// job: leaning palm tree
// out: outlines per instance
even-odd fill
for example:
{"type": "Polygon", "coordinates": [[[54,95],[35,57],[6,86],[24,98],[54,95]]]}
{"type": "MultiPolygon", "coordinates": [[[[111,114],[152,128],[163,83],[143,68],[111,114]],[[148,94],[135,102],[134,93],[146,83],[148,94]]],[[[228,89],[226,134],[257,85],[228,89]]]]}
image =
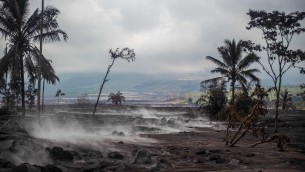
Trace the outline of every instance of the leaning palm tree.
{"type": "Polygon", "coordinates": [[[254,74],[255,72],[259,72],[259,70],[255,68],[253,69],[248,69],[249,66],[255,62],[259,62],[259,57],[253,53],[248,54],[244,57],[242,57],[243,53],[243,45],[241,40],[237,44],[233,38],[232,42],[228,40],[224,41],[225,46],[218,47],[218,51],[220,55],[220,60],[210,56],[205,57],[217,65],[216,69],[211,70],[211,73],[218,73],[222,75],[222,76],[202,81],[201,85],[225,79],[227,82],[231,82],[230,85],[232,89],[232,96],[231,103],[234,104],[235,90],[236,82],[239,82],[242,88],[246,88],[247,78],[256,81],[260,80],[254,74]]]}
{"type": "MultiPolygon", "coordinates": [[[[60,29],[56,19],[59,13],[59,10],[53,7],[45,7],[42,16],[37,8],[30,16],[29,13],[29,0],[0,0],[0,32],[6,41],[10,43],[10,53],[6,54],[6,58],[13,59],[17,60],[16,64],[18,65],[19,71],[18,75],[21,80],[22,113],[25,116],[25,94],[24,83],[25,85],[24,76],[25,72],[28,72],[28,75],[31,75],[29,71],[30,69],[24,66],[27,63],[34,62],[33,64],[37,65],[37,59],[39,59],[39,50],[34,43],[39,41],[40,39],[41,18],[43,18],[43,23],[42,28],[43,30],[42,37],[45,42],[56,41],[60,41],[62,35],[65,41],[67,38],[67,34],[60,29]]],[[[12,67],[10,70],[13,71],[12,67]]]]}

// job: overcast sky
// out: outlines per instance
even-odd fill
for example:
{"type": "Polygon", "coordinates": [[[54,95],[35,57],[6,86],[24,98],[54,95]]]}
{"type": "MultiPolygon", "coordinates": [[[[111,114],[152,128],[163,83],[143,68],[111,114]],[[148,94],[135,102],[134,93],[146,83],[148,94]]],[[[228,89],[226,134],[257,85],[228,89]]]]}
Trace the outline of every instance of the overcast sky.
{"type": "MultiPolygon", "coordinates": [[[[85,72],[105,72],[110,62],[110,58],[108,52],[110,48],[117,48],[128,47],[134,49],[136,56],[136,61],[132,63],[121,61],[116,64],[114,71],[119,72],[138,72],[150,74],[179,73],[186,73],[209,72],[214,65],[204,59],[208,55],[218,58],[217,47],[222,46],[224,39],[249,39],[257,42],[261,42],[261,33],[257,30],[251,30],[249,31],[245,29],[250,18],[245,14],[251,9],[257,9],[269,11],[276,10],[288,12],[299,11],[304,11],[305,4],[305,0],[184,0],[45,0],[45,4],[57,7],[61,12],[58,18],[60,26],[69,36],[68,42],[50,43],[44,45],[43,52],[47,58],[52,59],[55,70],[60,74],[66,73],[85,72]]],[[[293,45],[297,48],[305,49],[305,36],[304,34],[296,39],[293,45]]],[[[30,0],[32,11],[40,6],[41,0],[30,0]]]]}

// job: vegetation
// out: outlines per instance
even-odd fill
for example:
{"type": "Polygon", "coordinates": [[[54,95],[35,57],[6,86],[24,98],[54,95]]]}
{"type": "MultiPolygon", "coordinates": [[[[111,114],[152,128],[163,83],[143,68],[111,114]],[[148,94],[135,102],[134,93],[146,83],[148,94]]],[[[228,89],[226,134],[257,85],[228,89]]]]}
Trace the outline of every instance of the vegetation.
{"type": "Polygon", "coordinates": [[[226,91],[226,86],[224,81],[223,80],[218,83],[218,82],[214,80],[211,84],[208,84],[202,85],[202,89],[206,91],[208,93],[206,94],[202,94],[202,95],[196,102],[197,105],[201,105],[200,106],[199,108],[204,110],[209,116],[211,119],[218,120],[226,120],[226,114],[224,118],[224,116],[219,114],[224,107],[225,107],[227,102],[226,91]]]}
{"type": "Polygon", "coordinates": [[[28,105],[29,106],[29,110],[32,110],[33,106],[34,108],[35,102],[35,96],[37,96],[37,92],[38,90],[34,88],[34,84],[32,83],[31,82],[28,86],[28,88],[25,93],[27,98],[26,102],[28,105]]]}
{"type": "Polygon", "coordinates": [[[21,102],[20,89],[20,83],[18,79],[13,77],[12,77],[10,82],[5,86],[5,91],[1,94],[3,95],[2,100],[3,103],[5,104],[6,108],[7,111],[14,110],[15,110],[16,106],[21,102]]]}
{"type": "MultiPolygon", "coordinates": [[[[27,72],[28,78],[31,80],[36,80],[38,68],[37,63],[40,59],[40,52],[34,43],[39,41],[40,33],[39,35],[41,16],[43,19],[43,32],[42,37],[45,42],[56,41],[60,41],[60,36],[63,36],[65,41],[67,38],[67,34],[59,28],[56,18],[59,14],[59,10],[53,7],[47,7],[45,8],[42,16],[37,8],[32,15],[29,15],[29,0],[25,0],[21,1],[17,0],[1,0],[0,15],[0,31],[6,42],[8,41],[7,52],[4,57],[1,58],[0,65],[0,73],[1,79],[4,74],[9,74],[10,78],[14,78],[13,82],[19,82],[21,90],[22,115],[25,115],[25,91],[24,87],[25,83],[25,72],[27,72]]],[[[42,60],[45,61],[44,56],[42,60]]]]}
{"type": "Polygon", "coordinates": [[[281,91],[280,96],[280,100],[278,101],[280,101],[279,105],[281,105],[283,110],[290,109],[296,109],[294,105],[292,103],[292,94],[289,94],[288,90],[286,89],[285,89],[281,91]]]}
{"type": "Polygon", "coordinates": [[[268,112],[265,101],[264,102],[264,97],[268,96],[268,92],[272,89],[266,90],[258,84],[257,84],[255,89],[251,96],[255,102],[254,106],[252,107],[251,111],[247,116],[243,116],[240,112],[236,111],[236,105],[229,105],[229,116],[227,129],[226,134],[226,145],[230,147],[235,146],[237,142],[239,142],[241,138],[251,131],[252,135],[261,140],[251,145],[251,147],[277,139],[277,146],[281,152],[283,149],[283,145],[289,141],[288,137],[284,135],[276,135],[272,136],[266,131],[264,127],[256,127],[255,125],[258,121],[260,117],[265,116],[268,112]],[[233,132],[233,136],[229,134],[233,132]]]}
{"type": "Polygon", "coordinates": [[[135,59],[135,54],[133,49],[130,49],[127,47],[120,50],[118,47],[114,52],[111,48],[109,52],[112,60],[112,62],[108,67],[107,71],[103,80],[102,84],[100,88],[99,94],[97,99],[97,103],[96,101],[93,113],[93,117],[95,115],[96,109],[99,102],[99,100],[104,84],[108,81],[107,79],[108,75],[110,72],[110,70],[114,64],[115,60],[120,58],[129,62],[134,61],[135,59]]]}
{"type": "Polygon", "coordinates": [[[116,94],[114,93],[110,93],[108,96],[108,100],[106,101],[110,101],[111,99],[112,104],[117,105],[115,106],[121,105],[122,101],[125,101],[125,97],[123,95],[119,90],[116,94]]]}
{"type": "Polygon", "coordinates": [[[210,79],[201,82],[201,84],[209,83],[215,81],[226,80],[227,82],[231,81],[230,85],[232,89],[232,96],[231,103],[234,104],[235,93],[236,85],[237,80],[244,89],[247,83],[247,78],[256,81],[260,80],[253,74],[260,71],[254,68],[255,69],[248,69],[249,66],[254,63],[259,61],[259,57],[256,54],[252,53],[247,54],[244,58],[242,57],[244,48],[242,43],[242,41],[235,42],[234,38],[232,41],[226,40],[224,41],[225,45],[218,48],[220,55],[221,61],[215,58],[210,56],[205,57],[217,65],[216,69],[211,70],[211,73],[218,73],[223,76],[210,79]]]}
{"type": "Polygon", "coordinates": [[[256,51],[266,51],[267,57],[267,63],[260,63],[264,70],[272,79],[276,93],[275,108],[275,132],[277,132],[278,124],[278,119],[279,113],[278,109],[280,102],[280,94],[282,86],[282,79],[285,73],[290,69],[294,67],[304,59],[304,53],[301,49],[295,50],[290,49],[291,42],[295,35],[305,32],[305,28],[301,26],[300,21],[304,19],[305,13],[294,12],[289,14],[285,14],[285,12],[274,11],[270,13],[263,11],[250,10],[248,14],[252,20],[248,24],[247,29],[257,28],[261,30],[263,35],[263,38],[266,44],[264,45],[256,44],[249,41],[246,44],[247,49],[251,52],[256,51]]]}
{"type": "Polygon", "coordinates": [[[268,113],[267,109],[263,100],[264,97],[268,96],[268,91],[266,91],[258,84],[256,87],[255,91],[253,92],[251,97],[255,96],[257,98],[256,100],[256,104],[252,107],[251,112],[251,113],[244,117],[241,116],[245,116],[244,115],[236,111],[236,105],[230,105],[228,109],[229,113],[228,123],[226,135],[226,145],[229,146],[234,146],[249,130],[253,129],[255,123],[256,123],[260,116],[266,116],[264,115],[268,113]],[[237,127],[238,128],[234,135],[230,139],[230,129],[233,129],[237,127]]]}
{"type": "Polygon", "coordinates": [[[59,100],[61,96],[65,96],[65,93],[62,92],[61,89],[57,89],[59,90],[57,91],[55,97],[59,98],[58,99],[58,104],[59,102],[59,100]]]}
{"type": "Polygon", "coordinates": [[[241,92],[236,95],[236,100],[234,104],[236,109],[236,112],[240,114],[243,118],[244,117],[251,112],[252,108],[255,104],[256,102],[251,96],[246,93],[248,92],[241,92]]]}
{"type": "Polygon", "coordinates": [[[83,105],[90,104],[90,101],[88,97],[88,94],[83,94],[77,97],[78,104],[83,105]]]}

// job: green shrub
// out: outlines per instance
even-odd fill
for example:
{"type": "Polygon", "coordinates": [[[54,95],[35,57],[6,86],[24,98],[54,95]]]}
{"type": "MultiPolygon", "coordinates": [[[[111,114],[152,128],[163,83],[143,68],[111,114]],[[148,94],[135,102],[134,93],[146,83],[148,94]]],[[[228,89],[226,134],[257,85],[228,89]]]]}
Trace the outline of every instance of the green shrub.
{"type": "Polygon", "coordinates": [[[202,95],[197,101],[196,104],[199,105],[199,109],[201,109],[206,113],[208,114],[211,119],[216,120],[221,120],[226,119],[223,113],[219,114],[218,113],[222,111],[225,106],[227,102],[226,91],[225,87],[225,83],[223,81],[219,83],[215,82],[208,85],[204,87],[207,88],[207,93],[202,95]]]}

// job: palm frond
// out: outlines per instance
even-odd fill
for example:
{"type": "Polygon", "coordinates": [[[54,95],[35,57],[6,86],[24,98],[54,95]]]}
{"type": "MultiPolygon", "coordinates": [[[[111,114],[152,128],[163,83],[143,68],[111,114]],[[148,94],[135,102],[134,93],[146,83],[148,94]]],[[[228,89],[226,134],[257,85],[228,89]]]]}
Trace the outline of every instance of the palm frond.
{"type": "Polygon", "coordinates": [[[40,29],[40,19],[41,17],[39,15],[39,11],[40,10],[36,9],[25,24],[23,28],[23,31],[25,35],[29,36],[34,35],[38,33],[39,33],[40,29]]]}
{"type": "Polygon", "coordinates": [[[248,69],[250,70],[242,71],[241,74],[242,75],[251,79],[252,80],[257,81],[261,80],[256,76],[254,74],[255,72],[259,72],[259,70],[257,69],[248,69]]]}
{"type": "Polygon", "coordinates": [[[215,58],[210,56],[206,56],[206,59],[211,61],[220,67],[224,67],[222,68],[227,67],[227,65],[219,60],[215,58]]]}
{"type": "Polygon", "coordinates": [[[234,46],[236,46],[235,51],[236,55],[236,59],[235,63],[238,64],[239,61],[241,61],[243,53],[243,46],[242,42],[244,41],[240,40],[239,40],[237,44],[234,46]]]}
{"type": "Polygon", "coordinates": [[[31,46],[31,51],[28,53],[32,55],[30,56],[36,63],[37,69],[38,67],[38,61],[41,60],[41,74],[43,79],[45,79],[50,85],[50,83],[54,85],[55,83],[56,85],[56,81],[60,81],[58,77],[57,75],[56,77],[55,71],[50,62],[50,60],[46,59],[44,55],[43,54],[41,59],[40,54],[40,53],[39,49],[35,46],[31,46]]]}
{"type": "Polygon", "coordinates": [[[216,68],[212,70],[211,69],[211,73],[219,73],[224,76],[226,76],[230,75],[230,71],[226,69],[218,67],[216,68]]]}
{"type": "Polygon", "coordinates": [[[208,79],[201,82],[201,86],[203,84],[208,84],[222,81],[224,78],[225,77],[215,77],[217,78],[208,79]]]}
{"type": "Polygon", "coordinates": [[[247,79],[242,75],[238,74],[237,76],[236,74],[236,78],[239,83],[243,86],[245,86],[247,83],[247,79]]]}
{"type": "Polygon", "coordinates": [[[230,66],[232,65],[232,61],[228,50],[226,47],[222,46],[223,47],[218,47],[217,49],[219,53],[220,54],[222,59],[223,59],[223,61],[226,66],[230,66]]]}
{"type": "Polygon", "coordinates": [[[258,62],[259,61],[259,57],[254,53],[251,53],[246,56],[239,62],[238,67],[239,70],[242,70],[248,67],[255,62],[258,62]]]}
{"type": "Polygon", "coordinates": [[[24,64],[25,68],[28,72],[26,73],[28,73],[28,77],[30,81],[30,82],[34,82],[36,78],[37,70],[37,69],[34,64],[32,60],[29,58],[25,58],[25,60],[24,64]]]}
{"type": "MultiPolygon", "coordinates": [[[[62,35],[62,36],[65,42],[68,38],[68,35],[63,31],[60,29],[59,30],[55,30],[45,33],[42,34],[43,40],[44,42],[48,42],[61,41],[60,35],[62,35]]],[[[35,36],[34,35],[33,40],[37,42],[40,41],[40,35],[36,35],[38,36],[35,36]]]]}

